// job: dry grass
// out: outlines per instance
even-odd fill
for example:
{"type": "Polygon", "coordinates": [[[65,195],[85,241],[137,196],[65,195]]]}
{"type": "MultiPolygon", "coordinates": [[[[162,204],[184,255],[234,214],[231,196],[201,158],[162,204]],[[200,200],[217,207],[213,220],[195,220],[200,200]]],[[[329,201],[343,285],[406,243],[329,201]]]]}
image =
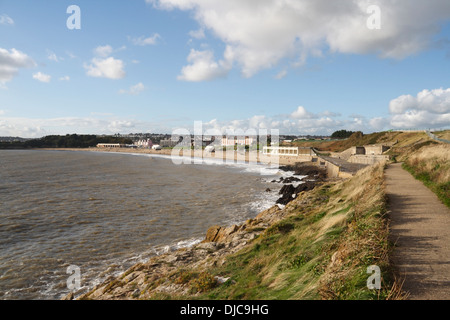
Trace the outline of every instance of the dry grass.
{"type": "Polygon", "coordinates": [[[432,180],[438,183],[445,183],[450,181],[450,144],[439,144],[435,145],[425,146],[409,156],[407,162],[410,165],[414,167],[420,168],[421,171],[430,172],[430,173],[435,171],[435,175],[432,180]]]}
{"type": "Polygon", "coordinates": [[[385,218],[384,165],[379,164],[365,169],[348,181],[331,182],[302,195],[292,203],[292,214],[268,229],[248,247],[234,255],[229,257],[224,265],[210,271],[214,274],[231,277],[233,284],[216,288],[200,298],[210,299],[398,299],[402,299],[401,282],[396,280],[390,267],[389,257],[391,248],[388,239],[388,222],[385,218]],[[382,271],[382,290],[368,290],[367,285],[367,266],[378,265],[382,271]]]}
{"type": "Polygon", "coordinates": [[[436,194],[443,203],[449,207],[450,207],[450,145],[442,143],[438,144],[433,142],[433,144],[425,146],[411,152],[405,156],[404,155],[405,161],[403,167],[411,173],[417,179],[421,181],[436,194]]]}
{"type": "Polygon", "coordinates": [[[443,130],[445,131],[435,132],[434,133],[435,135],[442,139],[449,140],[450,142],[450,130],[443,130]]]}

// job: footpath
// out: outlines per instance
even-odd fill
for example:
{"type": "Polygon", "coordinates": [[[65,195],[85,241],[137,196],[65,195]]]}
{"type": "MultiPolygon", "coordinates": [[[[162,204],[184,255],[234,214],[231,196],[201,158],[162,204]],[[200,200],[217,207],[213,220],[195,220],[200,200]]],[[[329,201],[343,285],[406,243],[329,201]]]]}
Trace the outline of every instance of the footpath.
{"type": "Polygon", "coordinates": [[[391,221],[390,227],[391,239],[395,244],[393,255],[393,261],[402,280],[404,279],[403,290],[409,293],[408,299],[415,300],[450,300],[450,209],[440,202],[436,195],[424,185],[401,167],[401,163],[395,163],[388,166],[385,172],[386,178],[386,191],[389,203],[389,213],[391,221]]]}

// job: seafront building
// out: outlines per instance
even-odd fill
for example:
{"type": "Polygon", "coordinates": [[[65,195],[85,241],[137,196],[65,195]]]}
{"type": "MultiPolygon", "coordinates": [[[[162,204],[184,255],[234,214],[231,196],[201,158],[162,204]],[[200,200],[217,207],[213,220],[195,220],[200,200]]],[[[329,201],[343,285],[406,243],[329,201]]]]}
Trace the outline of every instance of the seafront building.
{"type": "Polygon", "coordinates": [[[124,148],[128,146],[126,144],[112,143],[98,143],[97,146],[99,148],[124,148]]]}
{"type": "Polygon", "coordinates": [[[153,143],[151,139],[141,139],[137,141],[133,144],[139,148],[151,148],[153,145],[153,143]]]}
{"type": "Polygon", "coordinates": [[[251,145],[256,141],[254,137],[247,136],[245,137],[239,137],[235,136],[233,137],[225,136],[227,137],[222,137],[221,141],[221,145],[223,146],[240,145],[251,145]]]}
{"type": "Polygon", "coordinates": [[[312,156],[316,155],[312,148],[308,147],[295,147],[273,146],[266,146],[264,147],[263,148],[263,154],[265,155],[269,155],[276,156],[274,155],[285,156],[293,156],[297,157],[300,156],[312,156]]]}

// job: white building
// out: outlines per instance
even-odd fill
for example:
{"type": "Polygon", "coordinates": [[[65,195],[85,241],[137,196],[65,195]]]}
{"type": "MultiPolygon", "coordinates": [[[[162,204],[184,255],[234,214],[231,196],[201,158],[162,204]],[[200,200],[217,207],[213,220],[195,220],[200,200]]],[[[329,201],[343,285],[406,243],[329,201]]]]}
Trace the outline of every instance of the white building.
{"type": "Polygon", "coordinates": [[[143,148],[151,148],[153,144],[151,140],[152,139],[143,139],[139,140],[135,142],[134,143],[135,146],[143,148]]]}
{"type": "Polygon", "coordinates": [[[98,146],[96,147],[101,148],[123,148],[127,146],[125,144],[105,143],[100,143],[96,145],[98,146]]]}
{"type": "Polygon", "coordinates": [[[239,137],[233,136],[235,137],[230,137],[226,136],[228,137],[223,137],[221,141],[222,146],[239,145],[252,145],[255,141],[256,140],[252,137],[239,137]]]}
{"type": "Polygon", "coordinates": [[[263,147],[263,153],[264,155],[277,156],[298,156],[299,154],[299,148],[297,147],[285,147],[265,146],[267,147],[263,147]]]}

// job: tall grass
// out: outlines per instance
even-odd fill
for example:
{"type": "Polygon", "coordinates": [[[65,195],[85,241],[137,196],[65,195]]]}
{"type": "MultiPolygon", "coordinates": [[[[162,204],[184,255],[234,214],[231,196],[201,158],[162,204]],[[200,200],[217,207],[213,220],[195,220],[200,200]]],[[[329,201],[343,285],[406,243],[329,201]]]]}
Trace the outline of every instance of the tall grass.
{"type": "Polygon", "coordinates": [[[446,144],[435,144],[426,146],[414,151],[408,156],[402,166],[413,175],[417,179],[421,181],[436,194],[443,203],[450,208],[450,145],[446,144]]]}
{"type": "Polygon", "coordinates": [[[401,284],[394,278],[389,259],[391,246],[388,240],[388,222],[385,218],[384,167],[382,163],[372,167],[367,168],[348,181],[327,184],[303,195],[286,208],[292,212],[288,217],[269,228],[246,248],[229,257],[223,265],[209,270],[212,274],[231,278],[226,283],[202,294],[199,298],[206,299],[385,299],[397,299],[402,298],[401,284]],[[367,268],[372,265],[377,265],[382,270],[382,290],[370,290],[367,286],[367,268]]]}

